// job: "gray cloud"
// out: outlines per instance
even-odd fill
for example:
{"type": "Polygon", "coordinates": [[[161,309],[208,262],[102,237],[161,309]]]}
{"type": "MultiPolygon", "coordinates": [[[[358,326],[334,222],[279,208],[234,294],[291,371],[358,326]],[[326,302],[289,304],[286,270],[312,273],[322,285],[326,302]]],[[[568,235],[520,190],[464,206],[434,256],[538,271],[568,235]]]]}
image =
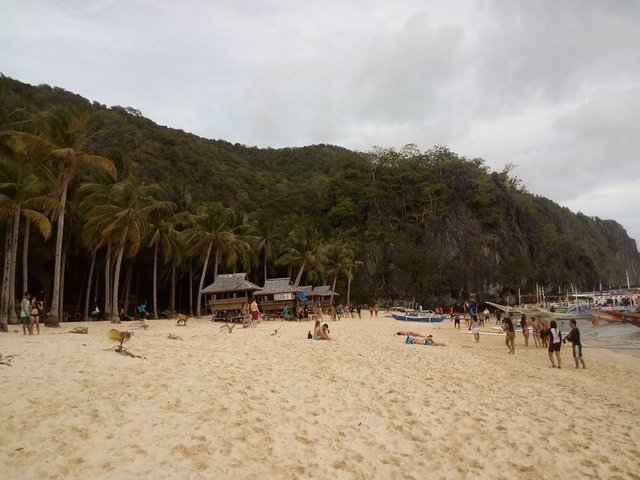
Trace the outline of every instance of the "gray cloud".
{"type": "Polygon", "coordinates": [[[495,170],[512,161],[520,166],[515,172],[532,190],[586,214],[614,218],[627,227],[631,235],[640,239],[640,215],[628,205],[638,204],[640,113],[640,3],[635,1],[591,2],[578,0],[505,2],[488,0],[445,2],[363,0],[312,2],[254,0],[236,1],[80,1],[8,0],[3,3],[3,27],[0,31],[0,71],[24,81],[57,85],[103,103],[135,106],[155,121],[205,136],[260,146],[294,146],[323,142],[364,150],[374,145],[396,146],[414,142],[423,148],[442,143],[465,155],[483,157],[495,170]]]}

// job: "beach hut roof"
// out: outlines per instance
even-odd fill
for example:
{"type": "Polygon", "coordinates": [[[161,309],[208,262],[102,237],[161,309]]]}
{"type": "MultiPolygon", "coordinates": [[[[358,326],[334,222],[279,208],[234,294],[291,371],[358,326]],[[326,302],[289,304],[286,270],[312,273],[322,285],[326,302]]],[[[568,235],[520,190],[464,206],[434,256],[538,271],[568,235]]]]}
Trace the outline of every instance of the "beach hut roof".
{"type": "Polygon", "coordinates": [[[260,287],[247,280],[246,279],[246,273],[235,273],[233,274],[219,274],[213,284],[210,285],[203,289],[201,293],[208,294],[223,293],[241,291],[255,291],[260,290],[260,287]]]}
{"type": "Polygon", "coordinates": [[[295,293],[296,289],[291,283],[289,277],[283,278],[267,279],[263,288],[253,294],[255,295],[268,295],[282,293],[295,293]]]}
{"type": "MultiPolygon", "coordinates": [[[[321,286],[302,286],[297,288],[301,291],[308,297],[312,296],[329,297],[331,296],[332,292],[329,286],[325,285],[321,286]]],[[[333,295],[335,296],[339,296],[339,294],[334,292],[333,295]]]]}

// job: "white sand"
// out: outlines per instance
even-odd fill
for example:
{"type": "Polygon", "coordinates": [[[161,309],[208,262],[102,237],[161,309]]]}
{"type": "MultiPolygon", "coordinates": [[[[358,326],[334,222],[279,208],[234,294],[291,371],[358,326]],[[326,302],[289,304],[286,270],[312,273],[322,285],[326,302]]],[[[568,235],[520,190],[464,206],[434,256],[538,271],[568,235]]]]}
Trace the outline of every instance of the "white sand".
{"type": "Polygon", "coordinates": [[[16,355],[12,366],[0,366],[2,425],[0,437],[0,477],[15,479],[91,478],[316,479],[458,479],[640,478],[640,362],[634,357],[585,348],[586,370],[574,370],[569,347],[562,348],[563,370],[551,369],[545,350],[522,346],[522,336],[517,335],[515,356],[508,355],[501,337],[485,336],[477,346],[472,336],[455,333],[450,324],[423,326],[384,318],[332,322],[333,342],[306,340],[311,323],[263,323],[255,329],[236,328],[232,334],[220,333],[220,324],[191,319],[187,327],[177,327],[173,321],[149,321],[150,329],[136,331],[127,348],[145,358],[129,358],[107,350],[109,323],[88,323],[89,335],[56,334],[81,324],[64,324],[60,330],[43,329],[41,336],[25,337],[11,325],[9,334],[0,334],[0,353],[16,355]],[[394,333],[401,327],[434,333],[447,347],[410,346],[394,333]],[[168,340],[167,333],[179,334],[184,341],[168,340]]]}

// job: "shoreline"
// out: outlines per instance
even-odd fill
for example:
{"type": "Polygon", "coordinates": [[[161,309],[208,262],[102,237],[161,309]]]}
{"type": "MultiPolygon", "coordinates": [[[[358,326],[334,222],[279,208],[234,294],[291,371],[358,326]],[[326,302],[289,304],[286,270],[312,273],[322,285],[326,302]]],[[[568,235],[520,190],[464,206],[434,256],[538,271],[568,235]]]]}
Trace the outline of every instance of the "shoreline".
{"type": "Polygon", "coordinates": [[[137,323],[72,322],[31,337],[13,333],[0,335],[0,353],[16,355],[12,367],[0,366],[0,378],[4,387],[0,395],[6,418],[4,434],[0,438],[0,461],[12,478],[357,478],[495,478],[637,478],[640,470],[640,430],[635,424],[640,405],[640,366],[634,356],[585,347],[586,370],[575,371],[569,347],[562,347],[563,370],[551,369],[545,349],[524,348],[521,334],[516,337],[516,355],[507,355],[503,337],[483,336],[477,345],[471,335],[458,334],[450,324],[419,324],[382,317],[371,319],[330,321],[332,342],[305,339],[312,322],[263,322],[255,328],[237,328],[230,334],[220,332],[221,323],[190,319],[186,327],[177,327],[174,320],[148,320],[149,329],[136,331],[125,347],[142,359],[116,354],[106,336],[109,329],[128,330],[137,323]],[[444,347],[409,345],[395,332],[406,329],[432,334],[444,347]],[[64,334],[76,326],[88,326],[89,335],[64,334]],[[180,336],[182,340],[167,339],[168,333],[180,336]]]}

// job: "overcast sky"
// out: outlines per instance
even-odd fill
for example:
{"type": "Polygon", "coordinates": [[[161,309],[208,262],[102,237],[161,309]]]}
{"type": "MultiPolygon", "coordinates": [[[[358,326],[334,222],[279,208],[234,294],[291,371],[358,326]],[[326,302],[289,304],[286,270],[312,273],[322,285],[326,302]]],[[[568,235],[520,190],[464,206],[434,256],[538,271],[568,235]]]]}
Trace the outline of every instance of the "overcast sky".
{"type": "Polygon", "coordinates": [[[633,238],[640,239],[640,2],[633,0],[430,1],[348,0],[127,0],[0,0],[0,73],[29,83],[59,86],[105,104],[136,107],[155,122],[205,136],[250,145],[278,147],[328,143],[365,151],[375,145],[399,148],[410,142],[425,150],[438,143],[468,157],[481,157],[497,171],[509,162],[519,165],[514,172],[530,190],[584,214],[619,220],[633,238]]]}

